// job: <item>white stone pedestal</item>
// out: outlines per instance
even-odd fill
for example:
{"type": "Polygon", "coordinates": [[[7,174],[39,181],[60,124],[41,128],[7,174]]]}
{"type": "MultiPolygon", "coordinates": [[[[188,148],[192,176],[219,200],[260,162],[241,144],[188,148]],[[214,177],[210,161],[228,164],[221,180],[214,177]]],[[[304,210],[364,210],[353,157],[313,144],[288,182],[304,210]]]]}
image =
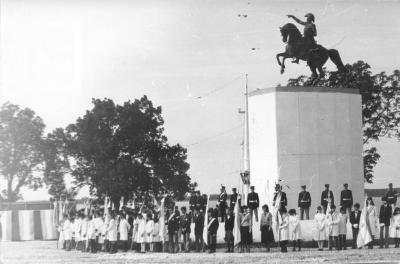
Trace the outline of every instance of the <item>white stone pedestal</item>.
{"type": "Polygon", "coordinates": [[[251,185],[255,186],[260,198],[260,210],[262,204],[268,204],[271,209],[275,183],[281,180],[288,198],[288,209],[297,209],[297,200],[301,185],[306,185],[312,197],[312,203],[310,211],[310,219],[314,216],[315,208],[320,205],[321,193],[326,183],[330,184],[330,189],[334,192],[335,204],[339,206],[340,192],[343,188],[343,183],[348,183],[355,202],[363,203],[364,187],[362,150],[362,127],[361,96],[358,90],[352,89],[315,87],[279,87],[259,90],[249,93],[249,121],[251,185]]]}

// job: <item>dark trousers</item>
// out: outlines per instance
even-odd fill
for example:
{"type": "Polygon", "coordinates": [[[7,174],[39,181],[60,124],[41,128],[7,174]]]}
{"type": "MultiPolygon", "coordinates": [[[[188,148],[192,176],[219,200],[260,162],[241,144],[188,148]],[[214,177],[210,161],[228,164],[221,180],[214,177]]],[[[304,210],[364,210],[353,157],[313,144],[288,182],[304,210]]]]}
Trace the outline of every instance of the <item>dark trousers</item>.
{"type": "Polygon", "coordinates": [[[371,236],[372,239],[371,242],[369,242],[367,246],[368,246],[368,249],[373,249],[374,240],[374,236],[371,236]]]}
{"type": "Polygon", "coordinates": [[[221,222],[224,222],[226,218],[226,208],[227,208],[226,204],[219,204],[219,215],[221,218],[221,222]]]}
{"type": "Polygon", "coordinates": [[[200,252],[200,251],[204,249],[204,245],[203,236],[202,234],[195,234],[195,240],[196,250],[200,252]]]}
{"type": "Polygon", "coordinates": [[[72,246],[71,240],[66,240],[65,243],[65,247],[66,251],[70,251],[71,249],[71,244],[72,246]]]}
{"type": "Polygon", "coordinates": [[[293,243],[293,251],[297,250],[296,249],[296,245],[298,247],[298,251],[301,251],[301,240],[299,239],[297,240],[295,240],[291,243],[293,243]]]}
{"type": "Polygon", "coordinates": [[[170,234],[172,233],[167,234],[169,235],[169,253],[175,253],[177,248],[178,238],[178,232],[173,232],[175,233],[170,234]]]}
{"type": "Polygon", "coordinates": [[[122,250],[125,252],[129,251],[128,250],[128,240],[121,240],[120,243],[121,241],[122,250]]]}
{"type": "Polygon", "coordinates": [[[329,250],[332,250],[332,248],[334,245],[336,249],[339,250],[338,240],[338,236],[329,236],[328,245],[329,250]]]}
{"type": "Polygon", "coordinates": [[[400,242],[400,238],[394,238],[395,242],[395,247],[398,248],[399,248],[400,242]]]}
{"type": "Polygon", "coordinates": [[[389,226],[384,225],[386,226],[380,226],[380,247],[383,248],[384,244],[387,249],[389,246],[389,226]]]}
{"type": "Polygon", "coordinates": [[[288,252],[287,249],[287,245],[288,241],[286,240],[282,241],[279,242],[279,243],[281,250],[281,252],[285,253],[288,252]]]}
{"type": "Polygon", "coordinates": [[[117,252],[117,246],[116,241],[111,241],[109,242],[110,244],[110,254],[113,254],[117,252]]]}
{"type": "Polygon", "coordinates": [[[210,233],[208,233],[208,238],[209,252],[211,252],[211,253],[216,251],[216,234],[210,233]]]}
{"type": "Polygon", "coordinates": [[[357,248],[357,238],[359,230],[358,228],[352,228],[353,242],[352,248],[355,249],[357,248]]]}
{"type": "Polygon", "coordinates": [[[305,215],[305,220],[309,220],[309,209],[311,208],[307,207],[303,207],[305,208],[300,208],[300,220],[304,220],[304,213],[305,215]]]}
{"type": "Polygon", "coordinates": [[[98,248],[97,244],[96,239],[90,239],[89,242],[89,248],[91,253],[96,253],[97,251],[97,246],[98,248]]]}
{"type": "Polygon", "coordinates": [[[104,242],[104,251],[106,252],[110,252],[110,241],[107,239],[105,239],[104,242]]]}
{"type": "Polygon", "coordinates": [[[346,235],[342,234],[340,234],[339,237],[339,249],[342,250],[346,250],[346,235]]]}

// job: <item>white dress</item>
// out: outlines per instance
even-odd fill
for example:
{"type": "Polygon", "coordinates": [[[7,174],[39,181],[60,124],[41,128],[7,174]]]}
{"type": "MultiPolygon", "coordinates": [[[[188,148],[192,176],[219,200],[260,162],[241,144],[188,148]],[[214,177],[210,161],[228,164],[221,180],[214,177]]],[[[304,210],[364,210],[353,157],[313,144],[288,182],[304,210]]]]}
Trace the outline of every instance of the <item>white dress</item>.
{"type": "Polygon", "coordinates": [[[140,219],[136,218],[135,218],[133,222],[132,235],[132,241],[137,242],[138,224],[139,223],[138,220],[140,219]]]}
{"type": "Polygon", "coordinates": [[[282,218],[282,222],[279,227],[279,241],[285,241],[289,240],[289,219],[288,215],[283,215],[282,218]]]}
{"type": "Polygon", "coordinates": [[[289,238],[292,242],[293,241],[301,239],[301,231],[300,222],[296,214],[293,216],[289,216],[289,238]]]}
{"type": "Polygon", "coordinates": [[[84,219],[85,220],[82,220],[80,233],[81,237],[82,242],[87,240],[88,226],[88,220],[84,219]]]}
{"type": "Polygon", "coordinates": [[[159,242],[161,241],[160,234],[160,226],[159,222],[155,223],[154,222],[153,235],[152,241],[155,242],[159,242]]]}
{"type": "Polygon", "coordinates": [[[115,219],[111,219],[109,223],[107,228],[108,240],[111,242],[113,242],[117,241],[117,234],[118,232],[117,227],[117,223],[115,219]]]}
{"type": "Polygon", "coordinates": [[[326,240],[326,232],[325,228],[326,226],[325,224],[326,218],[325,214],[320,213],[316,213],[314,217],[314,222],[315,226],[314,233],[314,240],[317,241],[321,241],[326,240]]]}
{"type": "Polygon", "coordinates": [[[148,220],[146,224],[145,230],[146,236],[145,240],[147,240],[144,242],[148,243],[152,243],[153,241],[154,222],[153,220],[148,220]]]}
{"type": "Polygon", "coordinates": [[[74,231],[75,241],[77,242],[81,241],[80,228],[81,230],[82,219],[78,218],[79,219],[75,219],[73,226],[74,227],[74,231]]]}
{"type": "Polygon", "coordinates": [[[100,236],[98,237],[100,238],[103,225],[104,224],[102,218],[100,217],[95,218],[93,219],[96,231],[96,236],[100,236]]]}
{"type": "Polygon", "coordinates": [[[145,240],[146,223],[145,219],[141,218],[143,219],[138,219],[138,226],[137,237],[136,242],[139,243],[143,243],[147,242],[145,240]]]}
{"type": "Polygon", "coordinates": [[[400,214],[396,214],[398,215],[393,216],[392,221],[390,228],[390,237],[395,238],[400,238],[400,214]]]}
{"type": "Polygon", "coordinates": [[[130,225],[126,219],[122,218],[120,221],[119,227],[120,239],[122,241],[127,241],[128,239],[128,233],[131,226],[130,225]]]}
{"type": "Polygon", "coordinates": [[[64,240],[71,240],[72,238],[72,231],[73,227],[70,221],[69,220],[65,220],[63,224],[63,229],[62,227],[64,240]]]}
{"type": "Polygon", "coordinates": [[[99,238],[98,243],[100,244],[104,244],[105,238],[106,238],[107,224],[106,222],[102,222],[102,224],[99,229],[99,238]]]}
{"type": "Polygon", "coordinates": [[[339,215],[337,212],[335,212],[331,214],[329,212],[326,216],[327,220],[328,235],[331,236],[338,236],[339,234],[339,224],[340,220],[339,215]]]}
{"type": "Polygon", "coordinates": [[[88,223],[87,239],[95,239],[96,237],[96,231],[95,222],[92,220],[91,219],[88,223]]]}
{"type": "Polygon", "coordinates": [[[367,223],[371,231],[371,235],[374,236],[376,236],[377,232],[377,216],[376,207],[374,206],[369,205],[366,212],[367,214],[367,223]]]}

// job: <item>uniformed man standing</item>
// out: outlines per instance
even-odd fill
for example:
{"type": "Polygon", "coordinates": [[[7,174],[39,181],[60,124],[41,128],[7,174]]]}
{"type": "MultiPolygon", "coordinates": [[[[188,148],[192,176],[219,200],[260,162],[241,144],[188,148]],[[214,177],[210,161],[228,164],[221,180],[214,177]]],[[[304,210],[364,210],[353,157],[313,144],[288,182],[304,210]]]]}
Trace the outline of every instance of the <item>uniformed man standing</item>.
{"type": "Polygon", "coordinates": [[[322,193],[321,196],[321,204],[323,208],[324,212],[325,215],[326,213],[328,204],[333,205],[334,205],[334,198],[333,193],[330,189],[329,191],[329,184],[325,184],[325,189],[322,193]]]}
{"type": "Polygon", "coordinates": [[[258,222],[258,215],[259,199],[258,194],[255,192],[254,191],[255,187],[253,186],[250,187],[251,192],[248,195],[247,201],[247,205],[250,210],[250,213],[252,217],[254,212],[256,222],[258,222]]]}
{"type": "MultiPolygon", "coordinates": [[[[233,192],[231,196],[230,197],[230,206],[229,206],[231,210],[234,210],[235,206],[238,201],[237,202],[238,196],[237,190],[236,188],[232,188],[232,192],[233,192]]],[[[240,203],[239,206],[240,208],[240,203]]]]}
{"type": "Polygon", "coordinates": [[[194,190],[191,194],[189,201],[190,209],[191,212],[193,213],[196,208],[197,200],[198,199],[197,196],[197,192],[194,192],[194,190]]]}
{"type": "Polygon", "coordinates": [[[396,208],[397,198],[397,193],[393,188],[393,184],[391,183],[389,183],[389,188],[385,196],[386,198],[387,204],[391,206],[392,207],[392,211],[394,211],[395,206],[396,208]]]}
{"type": "Polygon", "coordinates": [[[280,204],[278,209],[285,208],[286,210],[287,202],[287,198],[286,193],[282,191],[282,186],[280,184],[276,184],[275,187],[275,192],[273,200],[273,206],[277,208],[276,201],[280,195],[280,204]]]}
{"type": "Polygon", "coordinates": [[[306,190],[306,185],[303,185],[301,186],[302,190],[299,194],[298,201],[298,206],[300,209],[300,220],[304,220],[304,213],[305,215],[306,220],[309,220],[309,211],[311,204],[311,197],[309,192],[307,191],[306,190]]]}
{"type": "Polygon", "coordinates": [[[219,214],[221,218],[221,222],[224,222],[226,217],[226,212],[227,204],[226,199],[227,201],[227,194],[225,188],[225,186],[221,186],[221,193],[220,193],[218,201],[219,201],[219,214]]]}
{"type": "Polygon", "coordinates": [[[346,208],[346,212],[348,216],[350,215],[352,206],[353,206],[353,200],[352,191],[348,189],[348,184],[346,183],[342,186],[344,186],[344,190],[341,191],[340,200],[340,206],[346,208]]]}

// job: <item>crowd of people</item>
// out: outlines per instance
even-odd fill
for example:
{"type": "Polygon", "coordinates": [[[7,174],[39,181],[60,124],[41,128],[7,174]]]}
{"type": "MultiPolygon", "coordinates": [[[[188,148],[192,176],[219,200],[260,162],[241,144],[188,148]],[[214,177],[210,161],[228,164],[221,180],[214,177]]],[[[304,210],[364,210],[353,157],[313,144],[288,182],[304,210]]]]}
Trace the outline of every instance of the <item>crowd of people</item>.
{"type": "MultiPolygon", "coordinates": [[[[75,250],[95,253],[99,251],[115,253],[119,250],[126,252],[130,250],[143,253],[148,252],[167,252],[171,253],[196,251],[203,252],[207,249],[211,253],[216,252],[217,234],[220,223],[224,223],[226,248],[228,252],[233,252],[237,243],[239,252],[249,252],[253,241],[254,227],[259,225],[262,245],[269,251],[272,245],[279,244],[281,252],[286,252],[290,243],[294,251],[301,251],[303,238],[300,221],[309,219],[311,196],[304,185],[299,195],[298,208],[288,210],[287,197],[281,186],[277,183],[271,209],[265,204],[261,206],[262,211],[259,218],[258,210],[260,206],[259,198],[253,185],[247,197],[246,204],[242,203],[235,187],[233,188],[229,203],[225,187],[221,186],[221,190],[216,208],[209,208],[207,196],[202,196],[198,190],[192,194],[189,201],[189,207],[165,206],[164,197],[159,206],[147,207],[144,203],[138,210],[133,207],[121,206],[120,210],[112,210],[106,205],[92,210],[82,209],[73,214],[65,214],[63,220],[58,227],[62,248],[68,251],[75,250]]],[[[351,191],[346,183],[340,197],[340,208],[336,207],[333,194],[327,183],[321,195],[321,202],[316,208],[313,224],[314,228],[313,239],[317,242],[318,250],[322,251],[326,240],[328,249],[346,250],[347,223],[351,224],[353,237],[352,248],[361,248],[357,240],[361,229],[368,233],[371,239],[361,246],[373,248],[375,238],[380,234],[380,247],[388,247],[390,237],[394,238],[396,249],[400,244],[400,208],[396,207],[397,195],[391,183],[386,194],[382,199],[383,204],[378,212],[371,197],[367,198],[361,211],[359,202],[354,204],[351,191]]]]}

